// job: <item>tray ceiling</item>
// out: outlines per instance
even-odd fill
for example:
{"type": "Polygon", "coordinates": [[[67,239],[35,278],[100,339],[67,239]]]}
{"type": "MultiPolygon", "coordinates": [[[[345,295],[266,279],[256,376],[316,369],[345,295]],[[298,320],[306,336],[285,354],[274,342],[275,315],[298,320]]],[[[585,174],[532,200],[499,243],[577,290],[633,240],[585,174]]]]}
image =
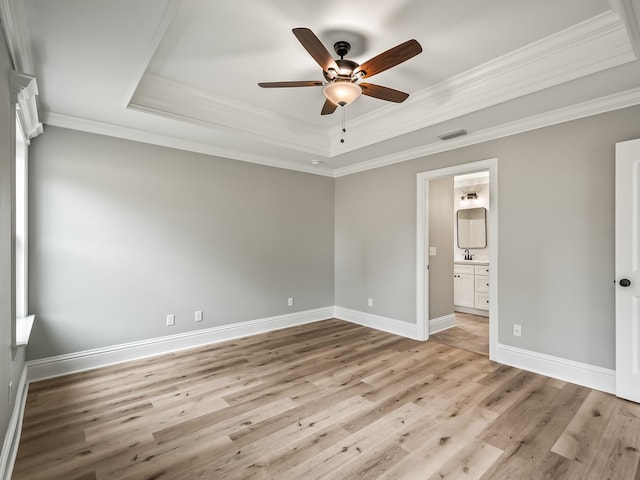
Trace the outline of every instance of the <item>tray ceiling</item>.
{"type": "Polygon", "coordinates": [[[44,123],[326,175],[341,175],[469,143],[604,111],[640,103],[638,3],[633,0],[484,0],[426,1],[422,0],[314,1],[255,0],[251,2],[187,0],[8,0],[1,11],[17,64],[26,72],[36,74],[40,90],[39,103],[44,123]],[[293,80],[323,80],[321,70],[291,33],[292,27],[310,27],[330,50],[338,30],[365,38],[353,60],[360,62],[413,37],[422,44],[424,53],[375,77],[375,83],[411,93],[406,103],[394,104],[363,96],[345,108],[347,131],[344,144],[340,144],[341,108],[333,115],[321,116],[322,88],[260,89],[257,82],[293,80]],[[469,135],[444,142],[436,135],[462,127],[469,135]]]}

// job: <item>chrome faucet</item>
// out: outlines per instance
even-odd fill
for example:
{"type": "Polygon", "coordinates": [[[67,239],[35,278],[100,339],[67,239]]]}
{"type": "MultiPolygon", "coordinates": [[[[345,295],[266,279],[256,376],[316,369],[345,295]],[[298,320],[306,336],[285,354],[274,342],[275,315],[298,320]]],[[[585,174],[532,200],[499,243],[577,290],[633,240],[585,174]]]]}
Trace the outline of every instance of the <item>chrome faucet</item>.
{"type": "Polygon", "coordinates": [[[470,254],[468,249],[465,249],[465,253],[464,260],[472,260],[472,258],[471,254],[470,254]]]}

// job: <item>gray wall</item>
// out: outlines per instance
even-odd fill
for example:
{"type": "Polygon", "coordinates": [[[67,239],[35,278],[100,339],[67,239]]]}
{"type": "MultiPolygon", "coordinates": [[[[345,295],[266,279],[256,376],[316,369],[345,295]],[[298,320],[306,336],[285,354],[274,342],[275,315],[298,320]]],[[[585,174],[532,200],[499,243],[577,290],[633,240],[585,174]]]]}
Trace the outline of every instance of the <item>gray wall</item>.
{"type": "Polygon", "coordinates": [[[12,186],[14,154],[15,132],[13,125],[15,121],[15,110],[11,103],[9,75],[12,68],[2,30],[0,28],[0,343],[0,433],[3,440],[15,400],[15,391],[24,366],[24,348],[14,351],[11,347],[11,328],[15,313],[15,295],[14,290],[15,276],[13,236],[13,190],[12,186]],[[13,390],[10,399],[7,393],[9,382],[13,382],[13,390]]]}
{"type": "Polygon", "coordinates": [[[39,315],[28,356],[36,358],[336,304],[336,305],[415,323],[416,213],[416,173],[493,157],[499,157],[499,342],[607,368],[614,368],[614,143],[640,137],[640,107],[633,107],[344,177],[332,179],[54,128],[35,140],[30,151],[31,311],[39,315]],[[193,310],[205,310],[204,324],[193,324],[193,310]],[[177,314],[177,326],[164,326],[166,313],[177,314]],[[523,337],[511,336],[511,323],[522,324],[523,337]],[[295,308],[285,307],[288,296],[296,297],[295,308]],[[374,299],[374,308],[366,307],[367,298],[374,299]]]}
{"type": "Polygon", "coordinates": [[[378,296],[372,312],[415,324],[416,269],[416,173],[490,158],[499,157],[499,342],[505,344],[607,368],[614,368],[614,143],[640,137],[640,107],[636,106],[525,133],[336,179],[336,305],[363,311],[363,299],[369,291],[378,296]],[[512,337],[511,326],[514,322],[522,325],[522,338],[512,337]]]}
{"type": "Polygon", "coordinates": [[[334,305],[334,179],[46,126],[46,133],[35,139],[30,150],[30,311],[38,315],[27,356],[33,359],[334,305]],[[166,314],[176,314],[176,326],[165,326],[166,314]],[[204,310],[204,322],[194,323],[195,310],[204,310]],[[287,297],[295,297],[295,306],[287,307],[287,297]]]}
{"type": "Polygon", "coordinates": [[[406,175],[402,170],[383,168],[336,179],[336,193],[335,229],[336,237],[335,260],[336,269],[335,286],[336,305],[343,307],[407,321],[415,322],[415,313],[412,317],[397,315],[399,311],[415,309],[416,229],[416,187],[407,186],[406,175]],[[407,288],[411,269],[413,278],[413,292],[407,288]],[[374,308],[367,307],[367,298],[373,298],[374,308]],[[398,208],[399,205],[414,205],[410,208],[398,208]]]}
{"type": "Polygon", "coordinates": [[[454,313],[453,291],[454,257],[454,177],[448,177],[429,181],[429,196],[428,200],[429,210],[428,227],[429,247],[436,247],[436,256],[429,256],[429,318],[433,319],[454,313]]]}

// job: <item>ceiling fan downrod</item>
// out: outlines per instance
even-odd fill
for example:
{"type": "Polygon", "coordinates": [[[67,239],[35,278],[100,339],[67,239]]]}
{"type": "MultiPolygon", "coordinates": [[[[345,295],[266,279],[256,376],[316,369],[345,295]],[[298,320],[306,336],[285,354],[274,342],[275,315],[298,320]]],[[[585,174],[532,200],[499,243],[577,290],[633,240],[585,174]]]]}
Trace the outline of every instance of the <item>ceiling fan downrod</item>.
{"type": "Polygon", "coordinates": [[[349,42],[345,41],[339,41],[334,44],[334,50],[338,56],[342,59],[348,54],[351,49],[351,46],[349,42]]]}

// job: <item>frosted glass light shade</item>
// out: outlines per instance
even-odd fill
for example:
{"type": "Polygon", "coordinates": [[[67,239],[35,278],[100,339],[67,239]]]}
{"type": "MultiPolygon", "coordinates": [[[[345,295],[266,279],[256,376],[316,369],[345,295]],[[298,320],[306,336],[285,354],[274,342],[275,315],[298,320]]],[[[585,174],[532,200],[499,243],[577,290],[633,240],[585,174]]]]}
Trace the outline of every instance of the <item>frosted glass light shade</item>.
{"type": "Polygon", "coordinates": [[[323,90],[323,93],[328,100],[334,104],[342,106],[350,104],[362,94],[362,88],[356,84],[349,81],[335,81],[325,86],[323,90]]]}

